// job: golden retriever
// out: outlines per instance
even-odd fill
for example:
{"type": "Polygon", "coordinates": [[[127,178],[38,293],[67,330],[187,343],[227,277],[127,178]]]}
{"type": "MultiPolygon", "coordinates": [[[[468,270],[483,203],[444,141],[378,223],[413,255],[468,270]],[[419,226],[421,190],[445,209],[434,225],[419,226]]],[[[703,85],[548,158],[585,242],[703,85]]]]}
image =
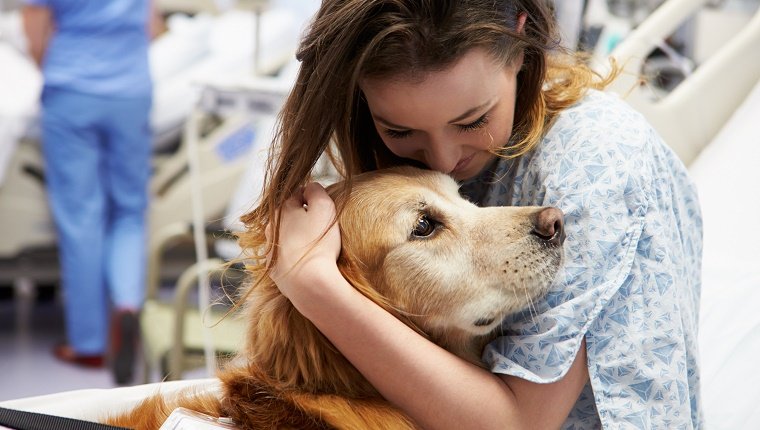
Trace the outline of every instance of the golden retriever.
{"type": "MultiPolygon", "coordinates": [[[[562,261],[562,214],[558,209],[541,207],[506,207],[480,208],[459,196],[457,183],[445,174],[405,167],[357,175],[339,220],[343,246],[338,264],[343,275],[358,290],[424,336],[462,358],[481,366],[480,355],[484,344],[492,339],[504,316],[524,308],[545,291],[562,261]]],[[[413,420],[383,399],[373,387],[283,295],[268,278],[254,286],[245,299],[247,338],[236,360],[219,372],[223,387],[221,397],[188,393],[177,398],[150,397],[130,413],[108,420],[110,424],[139,429],[157,429],[172,410],[180,406],[215,416],[230,417],[240,429],[296,428],[301,429],[343,428],[348,429],[390,428],[416,428],[413,420]]],[[[241,243],[261,243],[262,239],[242,236],[241,243]]],[[[264,268],[252,268],[254,276],[264,268]]]]}

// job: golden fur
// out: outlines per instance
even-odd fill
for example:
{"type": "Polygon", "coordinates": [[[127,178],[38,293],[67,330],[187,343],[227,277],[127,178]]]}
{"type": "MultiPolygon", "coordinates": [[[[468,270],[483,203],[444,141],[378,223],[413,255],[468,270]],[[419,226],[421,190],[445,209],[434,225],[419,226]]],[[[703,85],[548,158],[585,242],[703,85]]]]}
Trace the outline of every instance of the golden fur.
{"type": "MultiPolygon", "coordinates": [[[[549,244],[532,233],[542,208],[479,208],[459,196],[457,183],[443,174],[406,167],[358,175],[339,219],[343,246],[338,263],[341,272],[354,287],[414,329],[455,354],[480,365],[480,352],[506,315],[523,308],[545,289],[560,264],[562,253],[559,244],[549,244]]],[[[223,388],[223,396],[188,394],[174,398],[150,397],[129,414],[107,420],[111,424],[140,429],[157,429],[173,409],[180,406],[212,415],[231,417],[241,429],[295,428],[300,429],[342,428],[347,429],[389,428],[416,428],[411,419],[383,399],[372,386],[313,325],[296,310],[268,277],[262,277],[263,281],[253,285],[244,300],[249,334],[237,358],[219,373],[223,388]]],[[[264,238],[241,236],[243,247],[264,244],[264,238]]],[[[253,277],[264,272],[263,265],[251,267],[253,277]]]]}

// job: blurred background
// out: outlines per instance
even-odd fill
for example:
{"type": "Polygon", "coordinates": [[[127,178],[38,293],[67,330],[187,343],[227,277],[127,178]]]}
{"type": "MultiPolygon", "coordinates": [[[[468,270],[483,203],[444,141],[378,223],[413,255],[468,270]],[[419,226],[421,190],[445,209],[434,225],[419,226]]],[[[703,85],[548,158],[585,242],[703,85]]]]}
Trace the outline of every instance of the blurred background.
{"type": "MultiPolygon", "coordinates": [[[[140,341],[130,384],[205,377],[235,349],[240,327],[234,320],[221,318],[242,278],[236,266],[219,270],[240,255],[231,234],[242,228],[237,218],[254,206],[261,185],[263,165],[276,114],[292,84],[299,67],[294,55],[302,31],[319,5],[319,0],[155,0],[155,34],[149,45],[149,71],[153,82],[150,121],[152,146],[149,184],[147,297],[140,318],[140,341]]],[[[760,37],[757,29],[760,0],[557,0],[552,3],[561,28],[565,48],[587,52],[593,65],[603,72],[609,56],[623,51],[631,60],[621,82],[612,87],[648,117],[704,185],[703,205],[710,204],[733,185],[709,188],[717,176],[747,189],[753,179],[728,175],[760,161],[757,139],[721,131],[737,111],[743,115],[738,121],[757,135],[760,105],[738,109],[750,93],[755,95],[760,74],[760,37]],[[675,109],[668,102],[710,73],[703,95],[693,93],[675,109]],[[721,136],[731,142],[752,140],[752,146],[709,152],[712,141],[721,136]],[[738,38],[747,38],[737,56],[748,64],[721,58],[738,38]],[[707,159],[725,161],[718,167],[708,164],[707,159]],[[653,22],[658,11],[670,18],[653,22]],[[683,125],[690,114],[696,126],[683,125]],[[739,68],[741,80],[730,73],[739,68]]],[[[83,388],[117,387],[109,369],[74,366],[56,360],[50,350],[65,338],[56,233],[46,198],[45,167],[40,146],[40,100],[43,78],[33,60],[23,26],[20,0],[0,0],[0,376],[0,401],[83,388]]],[[[707,232],[708,221],[728,229],[724,207],[705,207],[705,291],[703,296],[704,350],[718,348],[724,355],[705,357],[707,399],[718,403],[718,390],[743,379],[738,369],[753,369],[744,361],[737,366],[728,356],[756,357],[760,350],[756,337],[757,319],[736,319],[756,312],[741,307],[760,285],[760,275],[749,268],[759,266],[756,246],[728,243],[724,230],[707,232]],[[753,349],[742,352],[735,348],[750,344],[753,349]],[[708,289],[709,281],[722,288],[708,289]],[[724,292],[733,291],[732,302],[724,292]]],[[[748,407],[750,392],[708,407],[721,428],[743,428],[758,415],[748,407]]],[[[326,161],[316,168],[316,178],[326,182],[333,178],[326,161]]],[[[754,207],[743,215],[759,221],[754,207]]]]}

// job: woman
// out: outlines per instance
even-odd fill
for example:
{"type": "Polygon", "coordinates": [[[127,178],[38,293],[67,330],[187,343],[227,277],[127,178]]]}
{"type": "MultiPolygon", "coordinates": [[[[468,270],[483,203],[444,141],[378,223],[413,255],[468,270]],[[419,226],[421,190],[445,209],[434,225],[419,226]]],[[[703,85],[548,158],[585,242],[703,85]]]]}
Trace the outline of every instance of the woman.
{"type": "Polygon", "coordinates": [[[701,426],[696,348],[697,316],[700,283],[701,223],[695,192],[683,166],[642,117],[613,96],[597,91],[605,85],[578,58],[560,51],[551,13],[541,0],[384,0],[325,0],[298,52],[302,64],[296,85],[285,106],[260,206],[244,218],[249,228],[270,231],[270,274],[282,292],[310,319],[386,398],[401,408],[425,428],[692,428],[701,426]],[[531,309],[504,320],[502,333],[482,354],[490,372],[467,363],[433,345],[351,288],[334,264],[340,249],[340,232],[334,221],[337,209],[319,184],[307,184],[311,167],[332,141],[337,150],[338,166],[349,180],[356,173],[399,164],[412,164],[448,173],[462,183],[462,193],[479,205],[554,205],[566,213],[566,263],[548,294],[531,309]]]}

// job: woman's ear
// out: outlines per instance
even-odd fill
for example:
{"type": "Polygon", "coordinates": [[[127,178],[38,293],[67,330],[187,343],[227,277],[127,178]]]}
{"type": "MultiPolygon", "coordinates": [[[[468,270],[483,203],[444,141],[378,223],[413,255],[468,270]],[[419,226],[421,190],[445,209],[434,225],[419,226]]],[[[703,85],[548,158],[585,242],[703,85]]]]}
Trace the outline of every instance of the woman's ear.
{"type": "MultiPolygon", "coordinates": [[[[517,21],[516,30],[518,34],[524,35],[525,29],[525,25],[527,18],[527,13],[524,12],[517,15],[517,21]]],[[[515,60],[513,64],[515,71],[519,72],[522,68],[523,63],[524,59],[524,51],[521,51],[518,56],[515,60]]]]}
{"type": "Polygon", "coordinates": [[[520,52],[517,57],[512,64],[512,65],[514,69],[515,73],[519,73],[522,69],[524,62],[524,51],[520,51],[520,52]]]}
{"type": "Polygon", "coordinates": [[[525,23],[527,19],[527,14],[528,13],[524,12],[519,14],[518,13],[516,29],[517,33],[522,34],[524,33],[524,29],[525,23]]]}

